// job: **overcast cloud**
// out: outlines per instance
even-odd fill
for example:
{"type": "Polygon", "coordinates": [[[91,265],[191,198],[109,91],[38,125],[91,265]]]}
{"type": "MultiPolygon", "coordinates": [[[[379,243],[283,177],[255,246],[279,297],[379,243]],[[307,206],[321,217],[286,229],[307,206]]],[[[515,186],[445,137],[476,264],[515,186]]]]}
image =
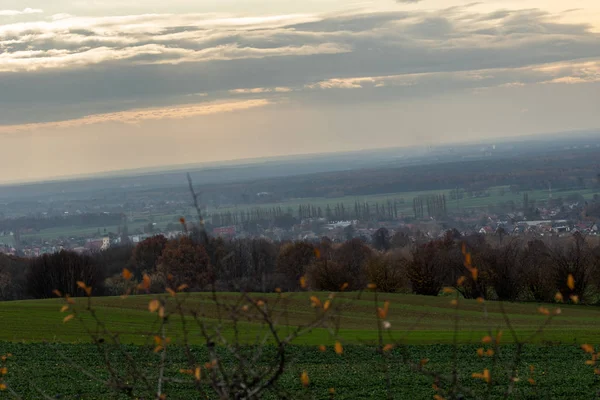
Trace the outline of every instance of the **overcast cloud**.
{"type": "MultiPolygon", "coordinates": [[[[77,2],[59,1],[49,11],[39,1],[22,8],[8,1],[9,8],[0,11],[0,142],[10,140],[12,145],[23,146],[41,135],[66,134],[61,129],[81,128],[75,136],[83,143],[98,130],[90,131],[90,125],[118,124],[125,135],[129,125],[151,120],[178,120],[227,113],[230,120],[240,112],[252,112],[258,121],[273,109],[327,107],[335,118],[350,118],[344,111],[354,107],[378,108],[370,125],[374,127],[395,116],[384,112],[390,105],[446,101],[482,102],[483,92],[502,93],[502,101],[543,88],[573,93],[582,110],[589,106],[589,91],[600,83],[600,33],[596,2],[578,1],[579,9],[557,11],[555,6],[527,8],[503,6],[511,1],[469,5],[461,1],[449,8],[434,0],[412,1],[377,1],[344,7],[332,0],[326,9],[307,1],[305,9],[290,6],[290,12],[267,1],[253,0],[263,12],[247,13],[249,1],[243,2],[237,14],[233,2],[215,6],[215,12],[194,7],[193,2],[175,1],[170,14],[151,1],[145,9],[128,2],[99,1],[87,10],[77,2]],[[268,12],[270,3],[277,12],[268,12]]],[[[356,140],[357,132],[330,132],[336,141],[347,141],[340,148],[361,148],[366,144],[356,140]]],[[[600,127],[597,115],[579,115],[580,124],[565,120],[565,126],[575,128],[600,127]]],[[[523,122],[523,130],[509,134],[544,132],[547,124],[541,123],[536,127],[523,122]]],[[[260,141],[275,135],[263,120],[260,141]]],[[[264,155],[286,154],[284,147],[263,149],[264,155]]],[[[480,135],[498,135],[496,127],[480,127],[480,135]]],[[[423,132],[419,119],[407,125],[414,131],[423,132]]],[[[318,150],[337,150],[333,144],[318,150]]],[[[228,159],[225,147],[217,153],[228,159]]],[[[247,156],[261,155],[253,148],[247,156]]],[[[490,109],[499,106],[487,99],[490,109]]],[[[404,142],[396,140],[389,143],[398,145],[404,142]]],[[[117,159],[114,169],[122,166],[117,159]]]]}

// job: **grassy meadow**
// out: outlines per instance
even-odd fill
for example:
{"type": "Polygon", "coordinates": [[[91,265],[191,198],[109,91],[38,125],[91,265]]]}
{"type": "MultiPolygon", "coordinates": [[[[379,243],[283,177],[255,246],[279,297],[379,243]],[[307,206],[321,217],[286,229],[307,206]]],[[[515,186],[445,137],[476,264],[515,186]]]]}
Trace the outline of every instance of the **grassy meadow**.
{"type": "MultiPolygon", "coordinates": [[[[431,399],[434,394],[430,378],[412,372],[400,360],[401,353],[415,360],[429,358],[426,368],[447,373],[451,372],[453,356],[458,358],[458,370],[475,394],[487,396],[488,385],[471,378],[471,373],[489,368],[498,376],[508,376],[514,350],[499,303],[487,302],[487,317],[482,311],[482,305],[473,300],[460,300],[458,310],[451,305],[449,296],[430,297],[402,294],[379,294],[379,301],[390,300],[389,319],[392,335],[406,345],[393,350],[388,360],[375,352],[374,346],[377,336],[373,293],[362,293],[360,300],[357,293],[344,293],[335,297],[344,307],[339,338],[334,338],[325,329],[316,329],[295,341],[287,353],[292,361],[276,387],[266,398],[280,398],[280,391],[286,392],[289,398],[330,398],[329,388],[334,388],[336,399],[371,399],[386,398],[386,371],[389,367],[390,385],[396,399],[431,399]],[[476,356],[476,351],[488,328],[505,330],[496,365],[490,358],[476,356]],[[308,388],[303,388],[298,379],[302,371],[308,371],[311,382],[308,388]],[[338,339],[344,344],[344,354],[336,354],[331,346],[338,339]],[[456,354],[452,344],[457,317],[459,322],[456,339],[459,344],[456,354]],[[319,352],[317,345],[327,345],[327,351],[319,352]]],[[[11,353],[6,381],[26,399],[40,398],[38,390],[43,387],[45,393],[65,399],[94,399],[115,398],[102,383],[84,374],[81,367],[103,380],[108,377],[102,357],[78,321],[61,322],[66,314],[60,313],[61,299],[0,302],[0,354],[11,353]]],[[[579,346],[583,343],[600,344],[600,309],[589,306],[563,305],[561,314],[553,320],[536,342],[526,347],[517,366],[522,378],[516,385],[513,398],[533,399],[543,397],[551,399],[591,398],[599,383],[579,346]],[[535,386],[529,383],[529,365],[534,365],[535,386]]],[[[113,332],[119,333],[122,343],[140,365],[147,366],[151,378],[159,356],[152,352],[150,330],[156,327],[157,317],[148,311],[148,303],[154,296],[141,295],[122,299],[118,297],[93,298],[94,307],[113,332]]],[[[252,294],[253,299],[262,299],[275,310],[281,331],[310,322],[316,311],[310,307],[309,296],[314,295],[326,300],[325,293],[293,293],[280,297],[276,294],[252,294]]],[[[519,337],[524,338],[534,332],[545,320],[534,303],[505,303],[504,310],[519,337]]],[[[208,321],[216,321],[217,311],[208,294],[194,293],[186,296],[186,306],[198,310],[208,321]]],[[[180,347],[174,346],[168,353],[166,376],[182,378],[179,369],[186,368],[186,356],[180,347]]],[[[178,399],[199,398],[190,385],[166,386],[167,398],[178,399]]],[[[191,329],[192,351],[199,360],[208,359],[207,351],[197,330],[191,329]]],[[[242,326],[244,337],[250,345],[265,327],[246,321],[242,326]]],[[[109,351],[116,369],[127,367],[118,350],[109,351]]],[[[168,334],[177,344],[180,325],[172,317],[168,334]]],[[[240,296],[235,293],[219,293],[224,302],[235,302],[240,296]]],[[[271,362],[269,347],[257,365],[263,366],[271,362]]],[[[489,392],[489,398],[505,398],[498,387],[489,392]]],[[[77,298],[75,307],[85,308],[86,298],[77,298]]],[[[224,355],[224,362],[236,362],[233,358],[224,355]]],[[[556,305],[545,305],[552,311],[556,305]]]]}

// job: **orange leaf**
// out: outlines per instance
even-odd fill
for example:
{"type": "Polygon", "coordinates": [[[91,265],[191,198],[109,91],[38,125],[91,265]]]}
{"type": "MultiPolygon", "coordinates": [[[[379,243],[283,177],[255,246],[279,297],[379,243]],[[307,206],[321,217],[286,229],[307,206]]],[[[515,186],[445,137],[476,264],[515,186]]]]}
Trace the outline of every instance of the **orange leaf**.
{"type": "Polygon", "coordinates": [[[177,296],[176,295],[176,293],[173,289],[169,288],[166,288],[166,291],[173,297],[177,296]]]}
{"type": "Polygon", "coordinates": [[[326,350],[326,346],[324,345],[320,345],[319,347],[319,351],[321,352],[325,352],[326,350]]]}
{"type": "Polygon", "coordinates": [[[301,382],[304,387],[308,387],[308,386],[310,382],[308,375],[306,371],[303,371],[300,378],[301,382]]]}
{"type": "Polygon", "coordinates": [[[458,286],[462,286],[466,280],[466,277],[464,276],[462,276],[457,279],[457,284],[458,286]]]}
{"type": "Polygon", "coordinates": [[[383,352],[387,352],[392,350],[394,347],[394,345],[392,344],[387,344],[382,348],[383,352]]]}
{"type": "Polygon", "coordinates": [[[7,387],[4,383],[0,383],[0,391],[3,391],[7,389],[7,387]]]}
{"type": "Polygon", "coordinates": [[[486,352],[486,356],[491,357],[494,355],[494,350],[492,349],[488,349],[486,352]]]}
{"type": "Polygon", "coordinates": [[[148,308],[150,312],[155,312],[159,309],[160,305],[160,303],[158,300],[154,299],[149,302],[148,308]]]}
{"type": "Polygon", "coordinates": [[[461,248],[463,256],[466,256],[467,252],[466,248],[466,244],[464,241],[461,246],[461,248]]]}
{"type": "Polygon", "coordinates": [[[487,344],[491,343],[492,341],[492,340],[491,336],[486,336],[482,338],[482,343],[487,344]]]}
{"type": "Polygon", "coordinates": [[[307,285],[306,278],[305,276],[301,276],[299,282],[302,289],[306,289],[307,285]]]}
{"type": "Polygon", "coordinates": [[[188,285],[187,284],[183,284],[177,287],[177,291],[181,292],[182,291],[188,288],[188,285]]]}
{"type": "Polygon", "coordinates": [[[63,323],[65,323],[69,321],[74,318],[74,314],[70,314],[65,317],[64,316],[63,323]]]}
{"type": "Polygon", "coordinates": [[[501,340],[503,333],[503,331],[498,331],[496,335],[496,344],[499,344],[501,340]]]}
{"type": "Polygon", "coordinates": [[[92,287],[86,287],[84,290],[85,292],[88,297],[91,296],[92,291],[92,287]]]}
{"type": "Polygon", "coordinates": [[[376,284],[372,283],[371,283],[367,285],[367,289],[371,290],[375,290],[377,288],[376,284]]]}
{"type": "Polygon", "coordinates": [[[340,291],[343,291],[347,289],[349,285],[346,281],[345,283],[342,284],[340,288],[340,291]]]}
{"type": "Polygon", "coordinates": [[[62,313],[68,310],[69,309],[69,305],[65,305],[61,308],[60,312],[62,313]]]}
{"type": "Polygon", "coordinates": [[[428,363],[429,361],[429,359],[425,358],[423,359],[421,359],[419,363],[421,367],[422,367],[428,363]]]}
{"type": "Polygon", "coordinates": [[[331,304],[331,300],[326,300],[323,306],[323,310],[326,311],[329,309],[331,304]]]}
{"type": "Polygon", "coordinates": [[[484,302],[484,301],[483,297],[479,297],[476,299],[478,303],[483,304],[484,302]]]}
{"type": "Polygon", "coordinates": [[[196,368],[194,372],[194,376],[196,380],[196,381],[200,381],[201,376],[201,372],[200,367],[196,367],[196,368]]]}
{"type": "Polygon", "coordinates": [[[465,256],[465,265],[468,269],[472,268],[472,260],[471,253],[466,253],[465,256]]]}
{"type": "Polygon", "coordinates": [[[76,282],[78,287],[82,289],[85,289],[87,287],[85,283],[81,281],[78,281],[76,282]]]}
{"type": "Polygon", "coordinates": [[[535,385],[535,380],[533,378],[529,378],[528,381],[531,385],[535,385]]]}
{"type": "Polygon", "coordinates": [[[319,249],[317,248],[315,248],[314,251],[315,257],[318,259],[322,258],[321,257],[321,253],[319,249]]]}
{"type": "Polygon", "coordinates": [[[158,315],[160,318],[164,318],[165,314],[165,309],[162,305],[161,307],[159,307],[158,311],[158,315]]]}
{"type": "Polygon", "coordinates": [[[7,367],[4,367],[0,369],[0,375],[5,375],[9,372],[8,371],[7,367]]]}
{"type": "Polygon", "coordinates": [[[377,311],[379,319],[384,319],[387,317],[389,310],[389,301],[385,301],[384,303],[384,307],[382,308],[378,307],[377,311]]]}
{"type": "Polygon", "coordinates": [[[484,349],[482,348],[478,348],[477,350],[477,354],[479,357],[483,357],[484,353],[484,349]]]}
{"type": "Polygon", "coordinates": [[[322,306],[322,304],[320,300],[315,296],[311,296],[310,299],[312,307],[319,308],[323,307],[322,306]]]}
{"type": "Polygon", "coordinates": [[[550,311],[547,308],[543,307],[539,307],[538,310],[538,312],[542,314],[547,316],[550,315],[550,311]]]}
{"type": "Polygon", "coordinates": [[[478,269],[476,268],[471,268],[471,272],[473,280],[476,281],[477,281],[478,277],[478,269]]]}
{"type": "Polygon", "coordinates": [[[125,280],[130,280],[133,276],[133,274],[126,268],[124,268],[122,272],[122,275],[125,280]]]}
{"type": "Polygon", "coordinates": [[[570,290],[574,290],[575,286],[575,282],[574,278],[572,274],[569,274],[567,280],[567,285],[570,290]]]}
{"type": "Polygon", "coordinates": [[[450,304],[454,306],[457,306],[458,304],[458,300],[456,299],[452,299],[454,300],[451,300],[450,304]]]}
{"type": "Polygon", "coordinates": [[[54,289],[52,293],[56,295],[58,297],[62,297],[62,293],[58,290],[54,289]]]}
{"type": "Polygon", "coordinates": [[[149,276],[146,274],[144,274],[143,277],[142,281],[138,286],[139,289],[143,289],[148,290],[150,289],[151,280],[149,276]]]}
{"type": "Polygon", "coordinates": [[[338,341],[336,341],[334,347],[334,351],[335,349],[336,354],[341,355],[343,352],[343,348],[342,344],[338,341]]]}
{"type": "Polygon", "coordinates": [[[584,352],[589,353],[594,353],[594,347],[589,344],[585,343],[587,344],[582,344],[581,347],[582,348],[584,352]]]}
{"type": "Polygon", "coordinates": [[[443,291],[443,293],[447,294],[451,294],[455,292],[456,291],[452,288],[448,287],[444,287],[442,291],[443,291]]]}

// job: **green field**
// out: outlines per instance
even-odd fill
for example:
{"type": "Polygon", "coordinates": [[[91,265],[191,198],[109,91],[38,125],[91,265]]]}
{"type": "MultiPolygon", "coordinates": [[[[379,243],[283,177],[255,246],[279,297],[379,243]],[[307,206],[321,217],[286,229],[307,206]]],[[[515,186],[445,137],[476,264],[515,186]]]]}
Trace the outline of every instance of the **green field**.
{"type": "MultiPolygon", "coordinates": [[[[459,320],[459,331],[458,340],[462,343],[477,343],[489,328],[507,330],[506,323],[497,302],[487,302],[487,318],[483,313],[481,305],[473,300],[462,300],[457,314],[448,297],[432,297],[402,294],[380,294],[381,299],[390,301],[389,321],[392,333],[407,343],[422,344],[450,343],[453,339],[453,331],[456,314],[459,320]]],[[[0,303],[0,340],[32,342],[45,340],[72,343],[86,343],[90,340],[77,322],[62,323],[63,314],[58,311],[63,304],[60,299],[17,301],[0,303]]],[[[118,297],[102,297],[93,299],[93,304],[101,318],[115,331],[119,333],[125,343],[142,344],[146,342],[148,329],[156,320],[156,316],[148,312],[147,306],[152,296],[132,296],[124,300],[118,297]]],[[[562,305],[562,312],[545,330],[540,340],[564,343],[600,343],[600,309],[592,306],[562,305]]],[[[341,335],[347,343],[361,343],[375,340],[377,333],[372,293],[363,293],[361,299],[356,299],[357,293],[346,293],[335,298],[338,304],[347,303],[342,314],[341,335]]],[[[287,329],[285,325],[298,326],[309,323],[315,316],[315,310],[310,307],[309,293],[292,293],[285,296],[274,309],[276,315],[280,316],[281,329],[287,329]]],[[[538,303],[506,303],[505,310],[515,330],[523,339],[536,330],[546,318],[537,311],[538,303]]],[[[185,306],[204,314],[207,321],[215,321],[216,310],[208,294],[197,293],[188,295],[185,306]]],[[[326,329],[314,329],[311,333],[298,339],[297,344],[315,344],[327,343],[332,340],[326,329]]],[[[249,337],[253,337],[260,327],[248,321],[244,329],[249,337]]],[[[238,293],[220,293],[220,299],[234,303],[239,297],[238,293]]],[[[278,294],[256,295],[266,299],[268,304],[275,304],[278,294]]],[[[178,327],[174,321],[169,335],[177,336],[178,327]]],[[[202,344],[200,337],[192,335],[192,340],[202,344]]],[[[314,293],[324,301],[327,296],[322,293],[314,293]]],[[[77,299],[81,303],[85,303],[85,299],[77,299]]]]}
{"type": "MultiPolygon", "coordinates": [[[[393,398],[432,399],[431,378],[411,372],[400,360],[400,354],[406,354],[413,360],[430,359],[427,369],[448,373],[452,367],[451,359],[456,355],[458,370],[469,388],[480,394],[485,395],[486,385],[470,377],[471,373],[490,368],[499,379],[507,376],[515,351],[498,303],[487,303],[488,316],[483,316],[482,307],[477,301],[461,300],[458,312],[450,305],[450,297],[429,297],[401,294],[380,294],[380,300],[390,300],[389,318],[393,335],[406,345],[394,350],[388,362],[375,352],[372,344],[376,340],[373,294],[364,293],[358,301],[356,292],[336,296],[340,303],[346,303],[340,336],[345,348],[344,354],[338,355],[331,349],[335,338],[323,329],[317,329],[297,340],[287,354],[294,362],[286,370],[276,389],[289,392],[290,398],[328,398],[328,388],[335,387],[337,399],[386,398],[386,371],[388,367],[393,398]],[[475,352],[488,328],[504,330],[503,344],[494,365],[490,358],[478,358],[475,352]],[[305,369],[312,382],[308,390],[301,387],[298,377],[305,369]],[[456,354],[452,345],[454,324],[458,315],[459,320],[457,340],[460,344],[456,354]],[[323,354],[316,349],[319,344],[327,344],[328,350],[323,354]]],[[[77,321],[62,322],[61,299],[0,302],[0,354],[12,353],[6,381],[26,398],[39,398],[35,387],[43,388],[46,393],[66,399],[109,399],[109,393],[101,383],[91,379],[73,365],[82,366],[99,378],[106,379],[107,375],[101,356],[77,321]]],[[[584,364],[585,356],[579,347],[582,342],[600,344],[600,309],[589,306],[563,305],[561,314],[553,320],[536,342],[526,347],[517,366],[522,378],[517,384],[514,398],[592,398],[599,382],[591,367],[584,364]],[[535,365],[535,386],[527,382],[529,365],[535,365]]],[[[114,297],[96,298],[92,300],[100,316],[114,332],[118,332],[127,350],[152,379],[156,378],[157,355],[146,345],[157,318],[146,309],[151,296],[132,296],[125,300],[114,297]]],[[[287,316],[280,319],[280,331],[309,322],[315,315],[308,297],[315,294],[325,301],[325,293],[294,293],[277,302],[278,294],[252,296],[263,299],[281,316],[287,308],[287,316]]],[[[537,310],[538,304],[506,303],[505,310],[517,334],[523,338],[535,330],[546,320],[537,310]]],[[[207,294],[191,294],[186,300],[188,306],[204,314],[207,321],[216,321],[216,310],[207,294]]],[[[174,346],[168,353],[166,375],[179,378],[179,369],[186,368],[186,357],[180,347],[174,346]]],[[[196,399],[190,386],[179,384],[167,387],[168,399],[196,399]]],[[[192,328],[193,354],[202,361],[209,359],[199,333],[192,328]]],[[[258,324],[244,323],[242,328],[249,343],[263,330],[258,324]]],[[[109,347],[109,354],[118,370],[127,370],[120,352],[109,347]]],[[[270,346],[256,367],[266,366],[273,362],[273,350],[270,346]]],[[[167,333],[177,344],[179,327],[174,320],[167,333]]],[[[224,302],[234,302],[240,294],[220,293],[224,302]]],[[[503,389],[493,388],[489,398],[502,398],[503,389]]],[[[222,348],[225,362],[235,362],[222,348]]],[[[79,298],[77,307],[82,307],[86,300],[79,298]]],[[[274,392],[265,398],[278,398],[274,392]]],[[[225,328],[225,336],[232,335],[225,328]]]]}

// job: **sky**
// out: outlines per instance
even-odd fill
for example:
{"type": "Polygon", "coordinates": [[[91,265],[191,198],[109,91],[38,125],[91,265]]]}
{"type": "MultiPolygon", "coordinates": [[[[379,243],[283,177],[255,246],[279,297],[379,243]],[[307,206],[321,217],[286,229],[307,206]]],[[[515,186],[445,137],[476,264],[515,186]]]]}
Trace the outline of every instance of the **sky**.
{"type": "Polygon", "coordinates": [[[457,0],[144,0],[0,0],[0,182],[22,182],[127,169],[251,158],[403,146],[426,145],[575,130],[600,129],[600,0],[488,0],[480,2],[457,0]]]}

